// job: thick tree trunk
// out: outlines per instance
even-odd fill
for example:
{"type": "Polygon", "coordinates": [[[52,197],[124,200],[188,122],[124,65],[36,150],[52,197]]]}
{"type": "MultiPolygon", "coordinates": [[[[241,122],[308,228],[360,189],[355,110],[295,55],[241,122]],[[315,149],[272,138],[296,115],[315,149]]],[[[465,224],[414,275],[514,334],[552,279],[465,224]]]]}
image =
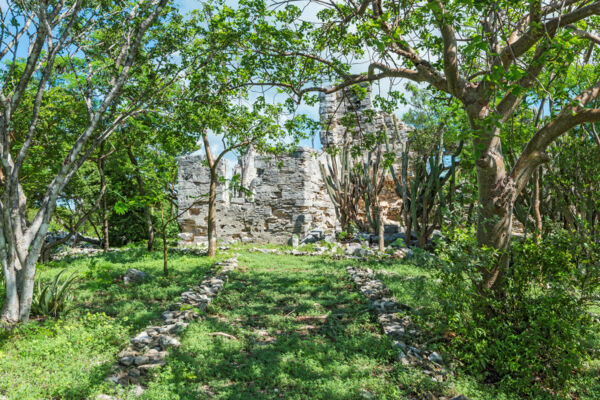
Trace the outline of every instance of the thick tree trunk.
{"type": "MultiPolygon", "coordinates": [[[[145,197],[146,195],[144,186],[144,182],[139,169],[139,164],[133,153],[130,145],[126,143],[127,147],[127,151],[130,161],[135,168],[135,175],[138,186],[138,190],[141,197],[145,197]]],[[[144,205],[144,217],[146,225],[147,231],[147,239],[148,237],[147,247],[148,251],[153,251],[154,247],[154,229],[149,205],[144,205]]]]}
{"type": "Polygon", "coordinates": [[[216,166],[210,169],[210,184],[209,193],[208,216],[208,256],[213,258],[216,254],[217,247],[216,226],[216,202],[217,180],[216,166]]]}
{"type": "MultiPolygon", "coordinates": [[[[9,243],[4,248],[12,249],[12,256],[6,250],[2,252],[0,261],[3,267],[5,287],[5,296],[0,318],[3,321],[9,324],[13,324],[17,322],[27,322],[29,319],[34,287],[34,281],[36,270],[36,263],[40,254],[42,241],[46,234],[48,229],[48,224],[42,224],[31,244],[24,265],[21,264],[17,255],[14,238],[3,235],[3,239],[8,239],[9,243]]],[[[4,229],[3,233],[9,231],[9,229],[4,229]]]]}
{"type": "MultiPolygon", "coordinates": [[[[471,116],[471,125],[475,132],[473,144],[477,155],[476,164],[479,210],[476,235],[478,244],[498,250],[498,255],[487,271],[484,271],[481,290],[490,289],[497,295],[501,295],[504,275],[508,267],[510,258],[509,251],[512,229],[512,217],[514,201],[516,197],[516,187],[513,180],[506,172],[498,128],[480,128],[486,125],[478,119],[471,116]]],[[[486,110],[478,110],[478,117],[487,117],[486,110]]]]}
{"type": "Polygon", "coordinates": [[[35,274],[35,267],[30,267],[21,272],[22,275],[20,281],[19,312],[19,320],[26,323],[29,319],[33,295],[35,274]]]}
{"type": "Polygon", "coordinates": [[[19,304],[18,287],[15,265],[9,265],[7,260],[4,257],[2,261],[4,274],[5,288],[5,296],[1,314],[1,319],[6,322],[11,323],[16,323],[19,318],[19,304]]]}

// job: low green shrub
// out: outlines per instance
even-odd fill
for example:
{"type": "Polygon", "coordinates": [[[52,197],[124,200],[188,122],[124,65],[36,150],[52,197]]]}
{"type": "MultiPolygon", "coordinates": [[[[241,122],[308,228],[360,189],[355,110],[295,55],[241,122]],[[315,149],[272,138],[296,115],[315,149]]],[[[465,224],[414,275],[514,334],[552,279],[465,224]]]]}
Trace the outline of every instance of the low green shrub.
{"type": "Polygon", "coordinates": [[[66,271],[66,269],[59,272],[52,281],[43,283],[38,280],[35,284],[31,309],[31,313],[35,315],[40,315],[56,317],[67,309],[68,304],[72,298],[70,288],[76,278],[74,273],[67,277],[61,280],[66,271]]]}
{"type": "Polygon", "coordinates": [[[465,367],[467,371],[485,382],[506,386],[524,396],[540,397],[545,395],[567,393],[575,382],[577,372],[588,358],[598,329],[589,311],[593,302],[597,301],[600,285],[600,249],[597,243],[571,232],[556,230],[537,243],[532,240],[514,241],[511,250],[512,260],[504,281],[504,293],[500,296],[480,290],[481,272],[488,267],[495,257],[494,250],[478,247],[472,231],[456,230],[450,233],[450,240],[438,244],[438,257],[430,260],[440,279],[439,294],[443,312],[440,319],[443,323],[446,336],[450,341],[451,351],[465,367]]]}

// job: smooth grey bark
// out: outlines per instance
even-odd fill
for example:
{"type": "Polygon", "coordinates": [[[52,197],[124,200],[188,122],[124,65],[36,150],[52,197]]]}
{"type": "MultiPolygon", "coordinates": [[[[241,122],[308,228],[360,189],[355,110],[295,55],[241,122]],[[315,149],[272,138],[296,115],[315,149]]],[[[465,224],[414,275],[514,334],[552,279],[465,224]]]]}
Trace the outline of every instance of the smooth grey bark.
{"type": "MultiPolygon", "coordinates": [[[[37,261],[56,206],[58,196],[70,179],[100,143],[113,133],[116,127],[135,112],[135,107],[117,116],[90,142],[97,130],[109,106],[120,94],[129,74],[146,32],[166,6],[168,0],[148,1],[131,11],[131,18],[136,17],[136,13],[146,13],[141,22],[128,27],[128,39],[121,44],[122,57],[116,64],[118,73],[113,78],[109,89],[95,109],[88,107],[89,123],[72,145],[59,170],[49,185],[40,203],[39,210],[31,222],[27,223],[25,216],[27,201],[19,181],[22,166],[36,134],[42,102],[50,78],[54,73],[54,62],[60,51],[65,50],[68,43],[82,39],[86,29],[94,25],[92,21],[80,28],[84,31],[73,34],[73,29],[79,19],[83,2],[78,0],[66,6],[64,2],[57,2],[51,10],[47,3],[33,3],[33,11],[22,18],[26,20],[24,26],[34,23],[36,29],[31,37],[24,69],[16,77],[16,82],[6,82],[0,91],[0,100],[2,107],[0,114],[0,157],[4,177],[2,197],[0,203],[1,224],[0,229],[0,260],[4,271],[6,294],[0,318],[10,324],[20,321],[26,322],[29,318],[37,261]],[[15,158],[11,153],[11,129],[14,115],[35,73],[41,71],[33,106],[32,114],[24,141],[15,158]]],[[[24,27],[16,33],[0,52],[2,57],[9,53],[16,54],[16,44],[27,29],[24,27]]],[[[0,18],[11,20],[21,18],[20,10],[11,1],[6,11],[0,18]]],[[[89,96],[85,102],[92,105],[92,100],[89,96]]]]}

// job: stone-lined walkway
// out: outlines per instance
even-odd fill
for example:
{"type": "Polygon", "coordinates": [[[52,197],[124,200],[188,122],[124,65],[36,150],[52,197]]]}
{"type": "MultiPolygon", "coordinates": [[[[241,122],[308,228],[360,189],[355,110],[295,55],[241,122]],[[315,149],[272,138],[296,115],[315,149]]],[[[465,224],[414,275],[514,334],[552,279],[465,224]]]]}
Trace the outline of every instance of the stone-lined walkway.
{"type": "MultiPolygon", "coordinates": [[[[412,322],[408,315],[401,316],[397,314],[402,311],[410,311],[410,307],[399,303],[391,294],[390,290],[379,280],[375,278],[375,274],[371,269],[347,266],[346,270],[359,290],[369,301],[369,305],[375,314],[385,334],[393,340],[394,346],[399,349],[398,359],[403,365],[421,369],[423,373],[429,376],[435,381],[445,381],[447,377],[447,371],[443,366],[443,358],[437,352],[433,352],[420,345],[418,340],[421,335],[418,329],[412,322]]],[[[465,395],[458,395],[449,400],[469,400],[465,395]]],[[[438,400],[447,399],[447,397],[438,398],[429,393],[427,399],[438,400]]]]}
{"type": "Polygon", "coordinates": [[[372,269],[348,266],[347,271],[360,291],[369,301],[369,306],[375,314],[384,331],[393,341],[395,347],[399,349],[398,359],[404,365],[420,368],[435,381],[444,381],[446,377],[446,370],[442,367],[443,359],[439,354],[420,347],[418,340],[420,333],[408,315],[400,316],[398,312],[411,310],[408,306],[398,303],[389,290],[380,280],[376,279],[372,269]]]}
{"type": "Polygon", "coordinates": [[[285,257],[267,257],[247,252],[242,260],[244,268],[236,272],[235,281],[228,284],[226,292],[214,301],[210,308],[211,313],[193,326],[193,335],[187,334],[181,348],[168,364],[170,370],[168,374],[159,374],[150,389],[152,398],[179,398],[264,399],[274,400],[290,398],[344,398],[363,399],[364,395],[382,398],[383,394],[398,393],[404,391],[394,383],[387,342],[378,332],[376,324],[364,316],[364,306],[342,268],[337,264],[320,260],[285,257]]]}
{"type": "MultiPolygon", "coordinates": [[[[205,310],[222,288],[229,273],[237,267],[237,259],[233,258],[222,262],[216,263],[212,273],[198,285],[181,294],[180,302],[174,303],[161,316],[163,320],[161,324],[149,327],[130,340],[130,346],[119,354],[119,360],[113,370],[113,374],[106,379],[122,386],[136,385],[136,392],[140,394],[143,389],[141,385],[144,375],[165,365],[165,360],[168,355],[168,349],[172,347],[178,347],[180,343],[178,337],[191,321],[199,317],[195,309],[205,310]]],[[[98,395],[97,400],[106,400],[113,398],[105,395],[98,395]]]]}

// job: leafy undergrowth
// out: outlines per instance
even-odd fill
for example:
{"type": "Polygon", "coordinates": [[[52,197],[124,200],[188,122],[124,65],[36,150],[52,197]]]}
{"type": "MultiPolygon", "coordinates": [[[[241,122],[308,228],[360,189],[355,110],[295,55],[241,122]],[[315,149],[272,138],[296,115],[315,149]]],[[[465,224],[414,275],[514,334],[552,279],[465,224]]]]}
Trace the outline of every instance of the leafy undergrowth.
{"type": "MultiPolygon", "coordinates": [[[[420,391],[429,385],[432,391],[438,395],[453,393],[462,393],[472,400],[516,400],[521,398],[513,389],[491,384],[482,383],[480,377],[469,375],[460,363],[454,361],[448,343],[454,332],[444,332],[439,323],[442,311],[438,300],[440,281],[435,278],[435,272],[416,266],[424,264],[420,258],[406,263],[391,262],[387,263],[372,262],[362,265],[373,269],[378,277],[391,291],[398,301],[411,307],[410,316],[420,326],[429,345],[429,349],[437,351],[444,356],[445,361],[450,362],[453,375],[448,382],[440,386],[431,386],[426,379],[420,384],[414,385],[415,371],[396,369],[399,373],[395,378],[404,384],[410,386],[416,391],[420,391]]],[[[600,399],[600,351],[600,338],[596,337],[591,347],[595,348],[595,357],[589,359],[584,368],[577,375],[576,382],[573,386],[573,391],[567,395],[560,395],[549,390],[538,390],[529,398],[542,399],[567,399],[587,400],[600,399]]]]}
{"type": "MultiPolygon", "coordinates": [[[[471,400],[518,399],[516,395],[505,389],[483,384],[454,365],[455,375],[446,383],[435,383],[421,371],[402,366],[397,360],[397,351],[374,322],[364,299],[351,284],[344,266],[359,263],[346,260],[334,261],[319,257],[301,257],[247,252],[236,248],[218,256],[223,259],[238,252],[240,265],[202,319],[191,324],[181,338],[182,346],[171,353],[166,366],[148,381],[148,389],[140,398],[128,393],[120,393],[121,398],[138,399],[396,399],[429,399],[431,395],[451,397],[459,393],[466,394],[471,400]]],[[[78,274],[74,294],[75,306],[59,319],[38,320],[0,336],[0,394],[10,399],[94,399],[98,393],[113,393],[113,386],[104,381],[120,350],[126,347],[128,338],[150,323],[188,287],[201,281],[215,261],[205,257],[175,253],[170,255],[171,277],[162,278],[161,252],[150,254],[138,248],[125,252],[61,260],[41,267],[40,278],[48,281],[64,268],[78,274]],[[121,279],[127,268],[138,268],[150,274],[150,279],[143,284],[124,286],[121,279]]],[[[443,354],[446,361],[453,360],[436,322],[441,310],[436,300],[437,282],[429,271],[410,262],[388,261],[384,263],[360,263],[360,266],[373,268],[399,301],[412,307],[411,315],[430,341],[430,347],[443,354]]],[[[600,360],[590,360],[587,371],[578,381],[577,399],[600,399],[598,378],[600,360]]]]}
{"type": "Polygon", "coordinates": [[[151,254],[137,248],[124,252],[117,252],[89,257],[68,258],[41,266],[37,279],[50,280],[64,268],[79,275],[73,287],[75,303],[71,305],[70,311],[56,320],[33,316],[33,321],[10,332],[1,331],[0,339],[0,393],[11,400],[78,399],[94,398],[96,394],[110,387],[104,380],[116,359],[118,352],[127,346],[129,337],[158,317],[168,304],[189,286],[200,281],[212,265],[212,261],[202,257],[173,253],[171,257],[172,272],[168,280],[162,277],[162,253],[158,251],[151,254]],[[147,281],[138,285],[125,286],[121,279],[128,268],[138,268],[150,274],[147,281]]]}

